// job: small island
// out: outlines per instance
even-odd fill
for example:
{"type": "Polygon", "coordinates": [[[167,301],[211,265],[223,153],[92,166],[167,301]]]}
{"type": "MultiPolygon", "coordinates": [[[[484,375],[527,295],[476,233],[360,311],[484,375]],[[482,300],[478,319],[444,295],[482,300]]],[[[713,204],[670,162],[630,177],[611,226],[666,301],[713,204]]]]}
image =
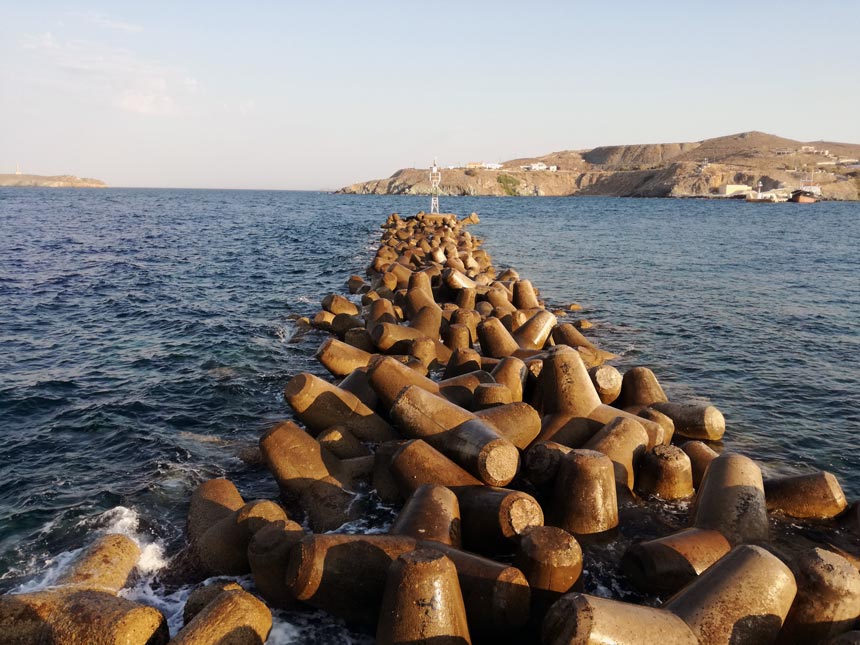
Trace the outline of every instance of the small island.
{"type": "MultiPolygon", "coordinates": [[[[821,141],[801,142],[760,132],[746,132],[695,142],[606,146],[585,150],[566,150],[532,158],[520,158],[499,163],[471,162],[454,166],[442,166],[441,195],[478,196],[572,196],[741,198],[757,190],[790,192],[809,180],[819,186],[821,198],[835,200],[860,200],[860,145],[821,141]]],[[[428,195],[431,190],[427,169],[405,168],[387,178],[361,182],[342,188],[336,192],[348,194],[399,194],[428,195]]]]}
{"type": "Polygon", "coordinates": [[[69,175],[45,176],[29,174],[13,173],[0,174],[0,187],[32,187],[55,188],[106,188],[107,184],[101,180],[89,178],[80,178],[76,176],[69,175]]]}

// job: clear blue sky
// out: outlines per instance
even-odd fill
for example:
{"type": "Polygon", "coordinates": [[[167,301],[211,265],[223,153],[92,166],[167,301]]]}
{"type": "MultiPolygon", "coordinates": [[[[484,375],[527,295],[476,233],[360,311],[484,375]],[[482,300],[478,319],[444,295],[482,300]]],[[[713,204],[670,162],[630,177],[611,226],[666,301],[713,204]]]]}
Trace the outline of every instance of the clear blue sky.
{"type": "Polygon", "coordinates": [[[19,161],[24,171],[39,174],[69,173],[100,178],[115,186],[149,186],[322,189],[389,175],[399,167],[426,166],[435,154],[442,164],[498,160],[608,144],[696,140],[753,129],[802,140],[860,141],[860,72],[857,67],[860,3],[852,1],[784,2],[406,2],[262,2],[30,3],[2,0],[0,31],[0,172],[10,172],[19,161]]]}

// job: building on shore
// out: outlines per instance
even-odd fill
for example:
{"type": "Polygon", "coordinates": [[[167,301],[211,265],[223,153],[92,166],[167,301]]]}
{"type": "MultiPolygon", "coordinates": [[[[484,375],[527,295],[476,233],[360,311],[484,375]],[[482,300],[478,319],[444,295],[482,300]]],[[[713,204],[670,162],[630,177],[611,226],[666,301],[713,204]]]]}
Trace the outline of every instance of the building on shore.
{"type": "Polygon", "coordinates": [[[752,190],[752,187],[748,185],[738,184],[726,184],[718,188],[718,193],[723,196],[730,196],[743,193],[746,193],[752,190]]]}

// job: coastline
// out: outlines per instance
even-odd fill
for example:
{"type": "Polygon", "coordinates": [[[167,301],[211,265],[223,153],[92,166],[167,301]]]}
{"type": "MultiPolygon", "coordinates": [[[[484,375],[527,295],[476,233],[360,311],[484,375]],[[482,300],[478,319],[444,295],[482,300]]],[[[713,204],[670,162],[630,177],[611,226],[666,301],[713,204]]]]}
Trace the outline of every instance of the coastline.
{"type": "MultiPolygon", "coordinates": [[[[589,584],[591,589],[595,583],[597,579],[593,576],[595,576],[595,570],[593,567],[589,569],[591,570],[586,572],[587,576],[592,576],[587,580],[587,584],[589,584]]],[[[611,559],[607,554],[606,559],[607,567],[609,567],[612,563],[611,559]]],[[[654,527],[648,528],[647,526],[643,529],[646,533],[649,531],[655,531],[654,527]]],[[[628,508],[623,512],[627,513],[636,509],[628,508]]],[[[594,558],[594,551],[591,552],[591,557],[594,558]]],[[[613,566],[617,565],[617,562],[615,562],[613,566]]],[[[660,536],[656,536],[654,537],[658,537],[660,536]]]]}
{"type": "Polygon", "coordinates": [[[48,176],[21,174],[0,174],[0,188],[104,188],[109,187],[102,181],[97,179],[87,178],[81,178],[70,175],[48,176]]]}

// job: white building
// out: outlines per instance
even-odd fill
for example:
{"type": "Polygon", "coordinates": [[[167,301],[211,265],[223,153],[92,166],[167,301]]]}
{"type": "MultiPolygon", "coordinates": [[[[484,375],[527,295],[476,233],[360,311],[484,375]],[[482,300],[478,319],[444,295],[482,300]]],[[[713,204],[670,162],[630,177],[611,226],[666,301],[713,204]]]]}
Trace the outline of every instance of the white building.
{"type": "Polygon", "coordinates": [[[520,167],[524,170],[529,171],[543,171],[548,169],[547,165],[542,162],[533,162],[535,163],[520,167]]]}
{"type": "Polygon", "coordinates": [[[718,191],[720,195],[729,196],[740,193],[746,193],[752,190],[752,187],[748,185],[738,184],[725,184],[727,185],[720,186],[718,191]]]}
{"type": "Polygon", "coordinates": [[[484,169],[493,170],[497,170],[502,168],[502,164],[498,163],[483,163],[482,166],[484,169]]]}

